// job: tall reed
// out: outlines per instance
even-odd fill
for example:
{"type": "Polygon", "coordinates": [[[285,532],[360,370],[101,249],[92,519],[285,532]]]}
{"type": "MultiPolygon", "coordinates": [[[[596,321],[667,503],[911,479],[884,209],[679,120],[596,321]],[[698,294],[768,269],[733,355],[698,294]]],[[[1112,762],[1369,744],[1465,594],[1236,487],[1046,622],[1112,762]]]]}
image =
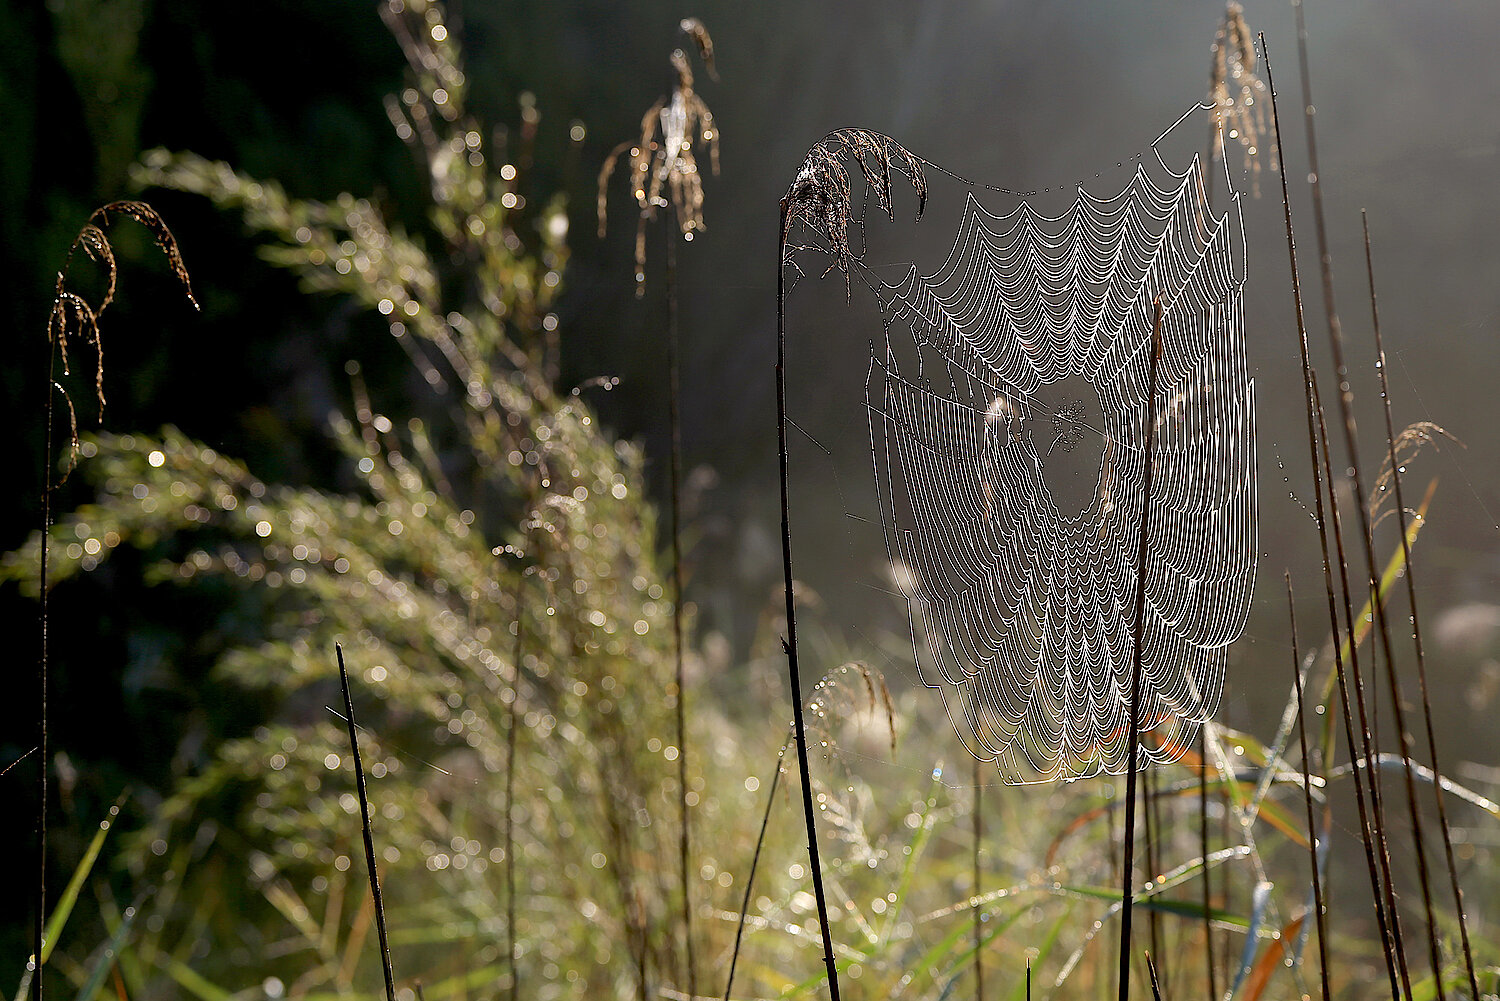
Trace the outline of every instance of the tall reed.
{"type": "MultiPolygon", "coordinates": [[[[1402,468],[1396,457],[1396,438],[1394,431],[1387,371],[1376,292],[1368,219],[1363,209],[1361,215],[1376,357],[1399,534],[1421,701],[1423,711],[1429,757],[1434,775],[1433,786],[1438,812],[1440,831],[1460,933],[1461,944],[1472,998],[1480,998],[1462,892],[1459,883],[1436,743],[1427,678],[1424,649],[1416,596],[1416,583],[1411,561],[1406,509],[1402,491],[1402,468]]],[[[1435,967],[1435,977],[1441,985],[1442,973],[1435,967]]],[[[1393,691],[1393,697],[1399,701],[1399,694],[1393,691]]]]}
{"type": "MultiPolygon", "coordinates": [[[[683,49],[675,49],[669,58],[678,78],[671,97],[654,103],[642,119],[640,137],[616,146],[603,163],[598,180],[598,235],[604,236],[607,222],[607,185],[619,159],[630,154],[632,191],[639,207],[636,242],[636,296],[644,295],[646,272],[646,225],[662,210],[666,213],[665,290],[668,317],[666,338],[669,456],[670,571],[673,590],[672,618],[675,683],[674,697],[680,817],[678,853],[682,903],[681,912],[686,970],[685,984],[690,997],[697,993],[690,855],[691,849],[683,611],[684,599],[681,534],[681,441],[677,237],[689,242],[705,228],[703,216],[704,196],[695,150],[706,146],[714,173],[718,173],[718,134],[712,113],[695,91],[693,74],[683,49]]],[[[694,17],[681,20],[678,29],[692,41],[711,76],[716,80],[713,42],[704,24],[694,17]]]]}
{"type": "Polygon", "coordinates": [[[35,750],[38,755],[33,941],[30,990],[33,1001],[43,998],[42,969],[47,900],[49,774],[51,766],[49,719],[50,669],[49,618],[51,529],[54,493],[76,465],[79,446],[77,412],[68,389],[59,380],[59,365],[62,377],[70,375],[68,340],[83,338],[95,351],[94,391],[101,423],[105,406],[103,349],[99,319],[115,298],[119,267],[106,231],[116,215],[131,219],[150,232],[192,307],[197,310],[189,275],[174,236],[156,211],[143,201],[114,201],[95,210],[75,237],[55,280],[54,295],[46,326],[48,356],[43,413],[44,441],[41,473],[41,518],[38,575],[38,620],[37,725],[35,750]],[[104,290],[96,307],[70,287],[69,278],[74,256],[79,250],[104,270],[104,290]],[[55,403],[60,396],[67,409],[69,433],[68,461],[59,479],[54,451],[55,403]]]}

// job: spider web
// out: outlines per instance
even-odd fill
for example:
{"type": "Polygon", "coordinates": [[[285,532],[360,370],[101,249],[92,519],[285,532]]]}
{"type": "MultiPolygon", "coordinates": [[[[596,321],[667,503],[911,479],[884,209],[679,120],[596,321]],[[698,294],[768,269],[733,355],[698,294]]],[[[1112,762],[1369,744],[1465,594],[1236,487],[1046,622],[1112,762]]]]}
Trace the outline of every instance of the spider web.
{"type": "Polygon", "coordinates": [[[1237,192],[1220,216],[1208,205],[1197,156],[1174,172],[1159,150],[1167,131],[1135,165],[1134,175],[1119,193],[1100,196],[1078,187],[1076,201],[1057,216],[1042,215],[1027,199],[998,215],[985,207],[971,185],[948,259],[930,275],[913,265],[893,284],[881,280],[857,258],[850,263],[879,297],[885,337],[872,346],[867,382],[871,448],[891,568],[909,607],[915,658],[925,684],[941,690],[951,720],[973,754],[996,762],[1008,782],[1035,782],[1126,770],[1150,349],[1158,300],[1162,344],[1155,404],[1155,467],[1144,573],[1143,676],[1138,718],[1144,759],[1175,761],[1214,712],[1221,693],[1227,647],[1243,628],[1253,587],[1256,547],[1254,388],[1246,370],[1243,315],[1244,247],[1237,192]]]}

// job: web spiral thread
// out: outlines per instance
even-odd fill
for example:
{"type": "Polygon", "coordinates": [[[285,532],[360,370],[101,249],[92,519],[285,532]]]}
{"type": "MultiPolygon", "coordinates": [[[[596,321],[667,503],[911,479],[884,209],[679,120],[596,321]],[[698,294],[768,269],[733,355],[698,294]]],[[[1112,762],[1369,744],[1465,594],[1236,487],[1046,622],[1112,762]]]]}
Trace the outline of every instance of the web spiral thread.
{"type": "Polygon", "coordinates": [[[1025,200],[1001,215],[986,210],[971,187],[948,260],[930,276],[914,266],[892,285],[857,266],[881,299],[886,336],[873,347],[866,381],[872,453],[892,569],[908,605],[916,660],[925,683],[943,691],[950,718],[973,754],[996,763],[1008,782],[1034,782],[1126,770],[1133,617],[1144,470],[1147,377],[1155,302],[1162,302],[1162,353],[1155,406],[1156,466],[1145,572],[1142,697],[1138,714],[1144,758],[1175,761],[1218,706],[1228,646],[1245,625],[1256,566],[1256,472],[1253,381],[1247,375],[1242,297],[1245,258],[1238,194],[1217,217],[1208,205],[1197,160],[1174,172],[1153,146],[1124,190],[1103,197],[1082,190],[1062,214],[1046,217],[1025,200]],[[1059,501],[1057,470],[1081,454],[1088,465],[1077,504],[1059,501]],[[1091,399],[1067,399],[1056,392],[1064,386],[1091,399]]]}

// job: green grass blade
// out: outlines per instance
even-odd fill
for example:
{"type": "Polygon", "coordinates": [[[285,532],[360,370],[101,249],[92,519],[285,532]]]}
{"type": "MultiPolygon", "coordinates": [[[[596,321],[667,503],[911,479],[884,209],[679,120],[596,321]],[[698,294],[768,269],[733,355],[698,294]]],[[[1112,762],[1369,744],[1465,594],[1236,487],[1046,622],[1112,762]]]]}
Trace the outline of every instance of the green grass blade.
{"type": "Polygon", "coordinates": [[[109,811],[107,818],[100,823],[100,828],[93,837],[83,857],[57,902],[46,924],[39,966],[44,967],[50,957],[56,942],[74,907],[82,887],[97,860],[105,840],[112,826],[129,794],[128,790],[121,794],[109,811]]]}
{"type": "Polygon", "coordinates": [[[76,997],[76,1001],[92,1001],[115,962],[131,932],[145,900],[153,891],[148,891],[137,902],[126,909],[121,920],[95,962],[88,978],[80,989],[76,997]]]}

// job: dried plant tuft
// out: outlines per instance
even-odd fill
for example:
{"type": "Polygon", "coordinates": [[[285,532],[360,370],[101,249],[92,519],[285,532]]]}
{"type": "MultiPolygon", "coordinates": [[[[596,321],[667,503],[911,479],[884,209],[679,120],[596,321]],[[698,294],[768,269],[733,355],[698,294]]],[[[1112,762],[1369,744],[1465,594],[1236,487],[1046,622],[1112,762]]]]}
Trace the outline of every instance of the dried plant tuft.
{"type": "MultiPolygon", "coordinates": [[[[104,370],[99,319],[113,301],[117,285],[118,265],[105,231],[112,221],[112,215],[122,215],[137,222],[151,233],[174,275],[181,283],[188,301],[196,309],[200,307],[193,297],[190,278],[175,238],[157,212],[146,203],[137,201],[116,201],[96,209],[74,239],[61,270],[57,274],[54,297],[47,325],[48,340],[55,345],[63,375],[70,375],[69,339],[79,338],[93,346],[96,358],[94,387],[100,418],[105,407],[104,370]],[[69,288],[68,281],[74,256],[80,250],[103,269],[104,290],[97,307],[69,288]]],[[[69,460],[62,476],[64,481],[75,466],[79,442],[76,408],[67,390],[52,377],[50,391],[62,396],[69,416],[69,460]]]]}
{"type": "MultiPolygon", "coordinates": [[[[1237,140],[1247,155],[1252,178],[1257,180],[1261,166],[1260,153],[1263,141],[1268,140],[1265,104],[1268,93],[1266,85],[1257,72],[1257,59],[1253,39],[1240,4],[1230,0],[1212,46],[1212,62],[1209,99],[1214,106],[1214,135],[1211,152],[1213,157],[1223,158],[1225,138],[1237,140]]],[[[1267,152],[1272,171],[1277,169],[1276,149],[1273,142],[1267,152]]]]}
{"type": "MultiPolygon", "coordinates": [[[[605,235],[607,223],[607,187],[620,158],[629,155],[633,195],[639,207],[635,251],[637,296],[644,295],[646,223],[655,219],[658,209],[671,207],[682,238],[688,242],[705,229],[703,213],[704,195],[696,152],[707,149],[713,174],[719,171],[718,147],[719,134],[711,111],[694,90],[694,79],[687,54],[681,48],[672,51],[669,59],[678,76],[671,98],[656,101],[642,118],[639,139],[619,144],[610,152],[599,172],[597,208],[600,238],[605,235]]],[[[713,62],[713,43],[703,23],[694,17],[682,20],[679,29],[693,41],[710,76],[717,80],[713,62]]]]}
{"type": "Polygon", "coordinates": [[[783,200],[783,241],[794,224],[800,220],[825,237],[847,282],[850,263],[859,256],[853,249],[849,238],[852,192],[849,172],[844,163],[846,156],[858,166],[870,191],[888,217],[894,219],[891,172],[898,171],[908,178],[918,198],[917,217],[922,215],[928,190],[922,167],[923,161],[888,136],[861,128],[834,131],[810,149],[783,200]]]}
{"type": "MultiPolygon", "coordinates": [[[[1396,495],[1393,488],[1397,466],[1404,477],[1413,459],[1426,448],[1437,448],[1441,438],[1465,448],[1465,444],[1442,427],[1431,421],[1419,421],[1409,425],[1395,436],[1370,491],[1366,504],[1372,532],[1396,512],[1395,501],[1396,495]],[[1395,459],[1396,467],[1392,466],[1392,455],[1395,459]]],[[[1407,509],[1406,517],[1417,517],[1417,512],[1407,509]]]]}

